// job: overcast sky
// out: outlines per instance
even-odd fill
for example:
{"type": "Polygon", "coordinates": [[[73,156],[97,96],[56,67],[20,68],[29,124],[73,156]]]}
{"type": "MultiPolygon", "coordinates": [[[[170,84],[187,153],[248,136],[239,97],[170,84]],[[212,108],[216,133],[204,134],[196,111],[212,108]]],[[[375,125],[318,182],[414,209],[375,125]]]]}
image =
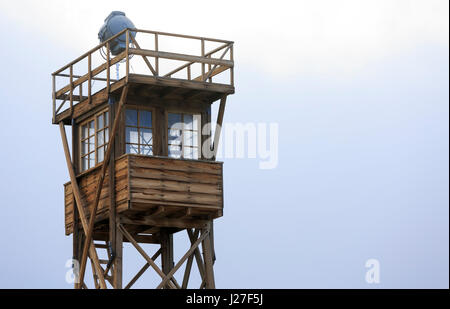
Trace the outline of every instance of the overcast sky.
{"type": "MultiPolygon", "coordinates": [[[[236,94],[228,99],[225,122],[276,122],[279,126],[279,163],[276,169],[260,170],[256,159],[224,159],[225,210],[216,225],[216,279],[218,288],[448,288],[449,258],[449,144],[449,1],[172,1],[158,2],[126,1],[97,1],[0,1],[0,34],[2,39],[0,75],[0,137],[3,142],[0,153],[1,223],[0,287],[71,288],[65,281],[66,261],[71,258],[72,240],[64,235],[63,185],[68,179],[58,128],[51,125],[51,73],[98,44],[97,33],[105,18],[112,10],[123,10],[138,28],[235,40],[236,94]],[[373,258],[380,261],[381,284],[369,284],[365,281],[366,261],[373,258]]],[[[125,247],[125,283],[146,262],[130,248],[125,247]]],[[[148,273],[137,283],[137,287],[152,287],[157,284],[156,275],[148,273]]],[[[176,257],[183,255],[184,245],[176,245],[176,257]]],[[[184,235],[176,235],[176,241],[185,241],[184,235]]]]}

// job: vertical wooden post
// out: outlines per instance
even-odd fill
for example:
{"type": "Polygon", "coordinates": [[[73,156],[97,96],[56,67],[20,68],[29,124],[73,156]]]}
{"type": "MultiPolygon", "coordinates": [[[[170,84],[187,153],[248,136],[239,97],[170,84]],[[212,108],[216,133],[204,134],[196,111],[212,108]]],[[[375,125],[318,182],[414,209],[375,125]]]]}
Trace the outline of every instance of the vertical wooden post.
{"type": "Polygon", "coordinates": [[[119,228],[120,220],[120,216],[116,216],[115,229],[115,247],[113,247],[115,251],[114,268],[113,267],[114,272],[114,276],[113,281],[115,290],[116,289],[122,289],[123,283],[122,271],[123,269],[122,265],[123,255],[123,235],[120,229],[119,228]]]}
{"type": "Polygon", "coordinates": [[[106,44],[107,52],[106,50],[107,56],[107,83],[106,87],[108,95],[109,95],[110,89],[110,45],[108,41],[106,44]]]}
{"type": "MultiPolygon", "coordinates": [[[[205,40],[203,39],[201,39],[201,56],[204,57],[205,55],[205,40]]],[[[205,63],[203,63],[201,64],[202,74],[202,80],[204,80],[205,74],[205,63]]]]}
{"type": "Polygon", "coordinates": [[[126,83],[128,83],[129,75],[129,52],[130,34],[128,29],[127,28],[126,35],[126,83]]]}
{"type": "MultiPolygon", "coordinates": [[[[161,247],[161,253],[162,269],[163,273],[167,275],[170,272],[174,266],[173,247],[173,234],[169,233],[168,229],[161,229],[160,235],[161,247]]],[[[164,288],[168,288],[167,284],[164,288]]]]}
{"type": "Polygon", "coordinates": [[[71,65],[70,68],[70,106],[71,114],[73,111],[73,65],[71,65]]]}
{"type": "Polygon", "coordinates": [[[203,239],[202,244],[203,255],[205,266],[205,270],[206,288],[209,289],[215,289],[215,284],[213,267],[212,252],[210,236],[209,229],[210,231],[210,226],[206,227],[208,228],[202,230],[202,234],[207,233],[209,234],[203,239]]]}
{"type": "Polygon", "coordinates": [[[91,68],[92,64],[91,53],[89,53],[88,58],[88,100],[89,104],[91,103],[92,81],[92,75],[91,68]]]}
{"type": "Polygon", "coordinates": [[[52,121],[54,124],[56,117],[56,79],[55,75],[52,75],[52,110],[52,121]]]}
{"type": "MultiPolygon", "coordinates": [[[[112,252],[111,252],[115,260],[117,251],[116,246],[117,241],[116,240],[116,214],[115,191],[115,154],[116,144],[114,141],[117,139],[114,139],[111,145],[106,146],[112,148],[111,155],[108,173],[109,189],[109,241],[111,246],[112,252]]],[[[108,124],[109,122],[108,131],[110,129],[115,117],[115,113],[114,104],[109,104],[109,115],[108,124]]],[[[115,278],[117,273],[116,270],[116,265],[114,261],[113,264],[112,270],[113,284],[114,288],[116,288],[116,282],[115,278]]],[[[109,47],[108,52],[109,54],[109,47]]]]}
{"type": "MultiPolygon", "coordinates": [[[[155,67],[156,75],[159,76],[159,57],[155,57],[155,67]]],[[[158,52],[159,48],[158,38],[158,34],[156,32],[155,35],[155,51],[158,52]]]]}
{"type": "MultiPolygon", "coordinates": [[[[209,82],[212,82],[212,78],[211,69],[212,67],[210,63],[208,65],[209,79],[208,77],[209,82]]],[[[211,58],[211,55],[209,55],[208,58],[211,58]]]]}
{"type": "MultiPolygon", "coordinates": [[[[231,86],[234,86],[234,67],[231,67],[230,70],[230,82],[231,86]]],[[[234,62],[233,43],[232,45],[231,43],[230,52],[230,60],[234,62]]]]}

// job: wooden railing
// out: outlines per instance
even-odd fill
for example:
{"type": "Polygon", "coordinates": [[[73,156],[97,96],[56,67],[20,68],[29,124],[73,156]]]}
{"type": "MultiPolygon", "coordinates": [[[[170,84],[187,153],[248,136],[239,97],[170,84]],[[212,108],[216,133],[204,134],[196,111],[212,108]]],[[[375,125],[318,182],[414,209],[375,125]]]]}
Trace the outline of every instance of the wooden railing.
{"type": "Polygon", "coordinates": [[[176,78],[194,82],[213,83],[213,77],[229,73],[227,81],[218,83],[234,86],[233,55],[233,42],[224,40],[154,31],[135,29],[124,29],[119,33],[102,43],[53,73],[52,77],[53,121],[59,113],[68,109],[72,110],[74,105],[82,101],[91,100],[92,95],[98,91],[92,89],[93,83],[98,82],[109,93],[112,84],[123,79],[127,83],[130,74],[130,70],[134,71],[133,62],[138,59],[143,60],[145,69],[145,75],[163,78],[176,78]],[[200,47],[197,55],[164,51],[160,47],[163,38],[174,38],[192,40],[200,42],[200,47]],[[110,45],[113,40],[125,34],[126,49],[115,57],[110,57],[110,45]],[[111,66],[120,62],[125,62],[125,73],[119,79],[111,77],[111,66]],[[74,67],[83,62],[88,62],[81,74],[74,74],[74,67]],[[104,55],[98,63],[93,63],[94,54],[98,59],[100,54],[104,55]],[[207,44],[219,46],[206,48],[207,44]],[[171,64],[166,63],[162,64],[162,60],[172,62],[171,64]],[[152,44],[147,44],[150,35],[152,44]],[[63,83],[62,87],[56,85],[63,83]],[[136,34],[135,38],[131,33],[136,34]]]}

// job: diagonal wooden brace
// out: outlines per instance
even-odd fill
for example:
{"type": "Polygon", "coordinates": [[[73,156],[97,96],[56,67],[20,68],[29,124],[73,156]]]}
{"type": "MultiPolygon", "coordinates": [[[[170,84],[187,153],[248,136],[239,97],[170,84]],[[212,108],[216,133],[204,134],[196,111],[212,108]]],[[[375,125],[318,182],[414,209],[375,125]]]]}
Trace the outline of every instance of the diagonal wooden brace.
{"type": "Polygon", "coordinates": [[[206,237],[209,233],[208,229],[206,232],[202,234],[200,238],[197,239],[197,240],[185,254],[170,272],[163,278],[162,282],[158,285],[157,289],[164,287],[167,282],[172,278],[175,273],[182,265],[189,256],[191,256],[200,244],[206,237]]]}
{"type": "MultiPolygon", "coordinates": [[[[147,262],[140,270],[130,281],[125,287],[124,289],[130,289],[131,287],[141,276],[150,266],[151,265],[147,262]]],[[[154,261],[156,260],[161,253],[161,248],[150,258],[154,261]]]]}
{"type": "MultiPolygon", "coordinates": [[[[150,265],[163,280],[166,276],[162,271],[155,263],[146,253],[142,248],[134,239],[128,231],[124,228],[122,224],[117,225],[125,237],[129,240],[136,249],[146,260],[150,265]]],[[[169,286],[174,289],[179,288],[180,288],[178,284],[177,285],[175,280],[173,280],[174,282],[170,281],[169,283],[168,281],[169,286]]]]}
{"type": "MultiPolygon", "coordinates": [[[[157,73],[149,61],[146,56],[142,55],[142,57],[144,61],[150,70],[153,74],[155,76],[159,75],[157,73]]],[[[130,36],[131,39],[134,45],[139,49],[141,49],[135,38],[132,36],[130,36]]]]}
{"type": "Polygon", "coordinates": [[[89,225],[84,245],[81,263],[80,270],[80,281],[83,282],[86,264],[88,249],[89,244],[92,242],[92,237],[96,214],[100,198],[100,196],[107,167],[109,163],[111,157],[111,153],[114,147],[112,147],[115,137],[119,122],[120,116],[128,91],[128,84],[123,89],[120,99],[117,114],[114,120],[113,126],[111,130],[106,152],[101,171],[98,177],[96,189],[96,193],[94,203],[91,211],[89,225]]]}
{"type": "MultiPolygon", "coordinates": [[[[81,195],[75,174],[74,168],[72,163],[65,130],[63,122],[60,122],[59,124],[66,161],[68,168],[71,181],[72,188],[75,198],[75,200],[85,235],[87,235],[88,229],[88,221],[87,221],[84,209],[84,202],[81,197],[81,195]]],[[[87,246],[88,244],[90,258],[93,262],[96,271],[99,275],[100,283],[100,288],[106,288],[106,283],[103,276],[103,272],[99,262],[97,254],[92,242],[86,242],[87,246]]],[[[82,280],[77,284],[77,288],[81,288],[84,284],[82,280]]]]}

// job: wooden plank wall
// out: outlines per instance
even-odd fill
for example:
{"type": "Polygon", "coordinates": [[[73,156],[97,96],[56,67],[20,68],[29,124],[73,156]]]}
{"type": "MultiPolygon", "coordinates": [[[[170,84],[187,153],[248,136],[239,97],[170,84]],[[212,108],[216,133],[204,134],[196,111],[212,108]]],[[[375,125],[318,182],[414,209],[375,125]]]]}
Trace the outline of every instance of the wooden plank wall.
{"type": "Polygon", "coordinates": [[[223,207],[222,164],[217,162],[206,162],[190,160],[181,160],[165,158],[161,158],[134,155],[129,156],[130,178],[130,195],[131,209],[145,210],[145,205],[181,206],[190,207],[208,210],[221,210],[223,207]]]}
{"type": "MultiPolygon", "coordinates": [[[[158,206],[170,207],[178,209],[188,208],[191,215],[210,215],[212,219],[220,216],[223,208],[223,190],[222,163],[193,160],[176,159],[126,154],[115,161],[115,186],[117,213],[127,214],[127,209],[133,213],[149,211],[158,206]]],[[[95,185],[100,168],[96,168],[78,175],[80,191],[88,206],[91,207],[95,197],[95,185]]],[[[73,207],[72,188],[70,182],[65,184],[65,216],[66,236],[73,232],[73,207]]],[[[96,220],[100,221],[107,218],[109,205],[108,192],[108,176],[106,176],[101,195],[96,220]]],[[[88,208],[85,213],[89,213],[88,208]]]]}
{"type": "MultiPolygon", "coordinates": [[[[115,169],[116,171],[115,179],[116,185],[116,203],[118,212],[128,209],[128,184],[127,161],[125,157],[124,157],[116,161],[115,169]]],[[[79,185],[82,196],[86,203],[85,209],[87,215],[89,213],[95,198],[96,186],[98,175],[101,165],[93,170],[82,173],[78,178],[79,185]]],[[[66,235],[70,235],[73,231],[73,212],[74,202],[72,198],[72,187],[70,182],[64,185],[65,199],[65,229],[66,235]]],[[[107,170],[100,197],[96,220],[100,221],[108,217],[109,199],[109,189],[108,172],[107,170]]]]}

